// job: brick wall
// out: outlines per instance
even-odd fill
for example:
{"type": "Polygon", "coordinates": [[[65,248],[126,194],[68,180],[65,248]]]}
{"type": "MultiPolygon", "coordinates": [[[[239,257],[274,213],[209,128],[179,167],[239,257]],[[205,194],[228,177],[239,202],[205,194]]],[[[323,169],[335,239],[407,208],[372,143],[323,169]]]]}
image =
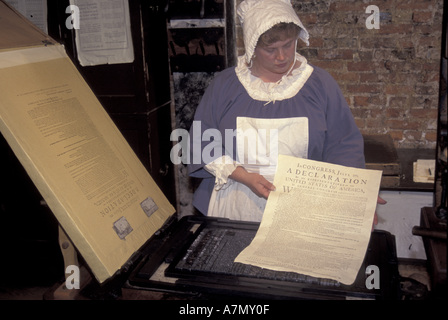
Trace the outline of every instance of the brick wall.
{"type": "MultiPolygon", "coordinates": [[[[310,47],[299,47],[299,52],[307,58],[309,62],[325,69],[331,73],[339,84],[351,108],[358,126],[363,133],[391,135],[397,147],[404,148],[435,148],[436,142],[442,23],[443,0],[390,0],[386,1],[338,0],[292,0],[293,5],[310,35],[310,47]],[[380,12],[379,29],[368,29],[365,22],[372,13],[365,13],[368,5],[376,5],[380,12]]],[[[237,22],[237,49],[239,55],[244,52],[241,28],[237,22]]]]}

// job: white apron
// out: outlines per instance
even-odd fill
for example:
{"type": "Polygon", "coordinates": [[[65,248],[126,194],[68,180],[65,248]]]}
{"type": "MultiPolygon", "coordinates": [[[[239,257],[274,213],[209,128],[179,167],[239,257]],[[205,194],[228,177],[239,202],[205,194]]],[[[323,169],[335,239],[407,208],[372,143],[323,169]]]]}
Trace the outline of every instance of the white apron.
{"type": "MultiPolygon", "coordinates": [[[[247,171],[262,174],[268,181],[273,182],[277,161],[278,154],[290,155],[297,157],[306,158],[308,153],[308,118],[302,117],[275,119],[261,119],[242,117],[237,117],[237,162],[243,166],[247,171]]],[[[214,189],[210,201],[208,211],[208,216],[225,217],[233,220],[256,221],[261,221],[266,203],[266,199],[258,197],[245,185],[229,179],[226,186],[218,190],[214,189]]]]}

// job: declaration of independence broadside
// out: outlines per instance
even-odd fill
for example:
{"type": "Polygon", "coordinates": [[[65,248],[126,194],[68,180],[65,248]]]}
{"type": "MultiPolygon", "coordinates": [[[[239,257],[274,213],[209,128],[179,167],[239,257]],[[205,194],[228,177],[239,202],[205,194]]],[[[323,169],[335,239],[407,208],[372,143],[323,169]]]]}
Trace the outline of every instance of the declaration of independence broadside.
{"type": "Polygon", "coordinates": [[[288,156],[280,155],[274,181],[276,190],[270,193],[258,232],[250,245],[236,258],[235,262],[249,264],[273,270],[295,272],[321,278],[329,278],[345,284],[352,284],[355,280],[364,258],[370,237],[374,215],[376,207],[382,172],[377,170],[359,169],[288,156]]]}

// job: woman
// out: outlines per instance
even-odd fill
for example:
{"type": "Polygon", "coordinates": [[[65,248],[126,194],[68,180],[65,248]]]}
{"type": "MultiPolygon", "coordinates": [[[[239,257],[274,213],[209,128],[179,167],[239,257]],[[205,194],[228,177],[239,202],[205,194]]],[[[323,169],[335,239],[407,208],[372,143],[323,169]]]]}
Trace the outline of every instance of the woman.
{"type": "Polygon", "coordinates": [[[218,129],[222,138],[214,141],[222,146],[222,152],[216,152],[205,162],[189,164],[190,176],[203,179],[194,196],[193,204],[205,215],[225,217],[236,220],[261,221],[268,193],[276,188],[272,184],[278,154],[284,154],[353,167],[364,167],[363,139],[355,123],[347,103],[334,79],[325,71],[309,64],[305,58],[295,51],[299,39],[308,45],[309,35],[288,0],[246,0],[240,4],[237,12],[243,27],[245,55],[238,58],[237,66],[225,70],[218,74],[207,89],[195,114],[195,121],[201,125],[191,128],[192,143],[191,150],[206,150],[211,141],[202,134],[209,129],[218,129]]]}

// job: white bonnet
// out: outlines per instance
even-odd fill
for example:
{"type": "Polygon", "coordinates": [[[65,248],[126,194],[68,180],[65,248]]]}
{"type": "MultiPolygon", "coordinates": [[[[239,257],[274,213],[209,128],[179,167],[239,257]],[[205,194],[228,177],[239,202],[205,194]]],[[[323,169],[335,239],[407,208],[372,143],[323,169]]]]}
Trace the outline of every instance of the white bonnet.
{"type": "Polygon", "coordinates": [[[259,38],[262,34],[278,23],[294,23],[302,29],[299,34],[299,38],[309,45],[309,36],[308,32],[304,27],[291,4],[289,0],[244,0],[238,7],[237,14],[243,28],[243,33],[245,48],[245,59],[248,64],[252,57],[259,38]]]}

